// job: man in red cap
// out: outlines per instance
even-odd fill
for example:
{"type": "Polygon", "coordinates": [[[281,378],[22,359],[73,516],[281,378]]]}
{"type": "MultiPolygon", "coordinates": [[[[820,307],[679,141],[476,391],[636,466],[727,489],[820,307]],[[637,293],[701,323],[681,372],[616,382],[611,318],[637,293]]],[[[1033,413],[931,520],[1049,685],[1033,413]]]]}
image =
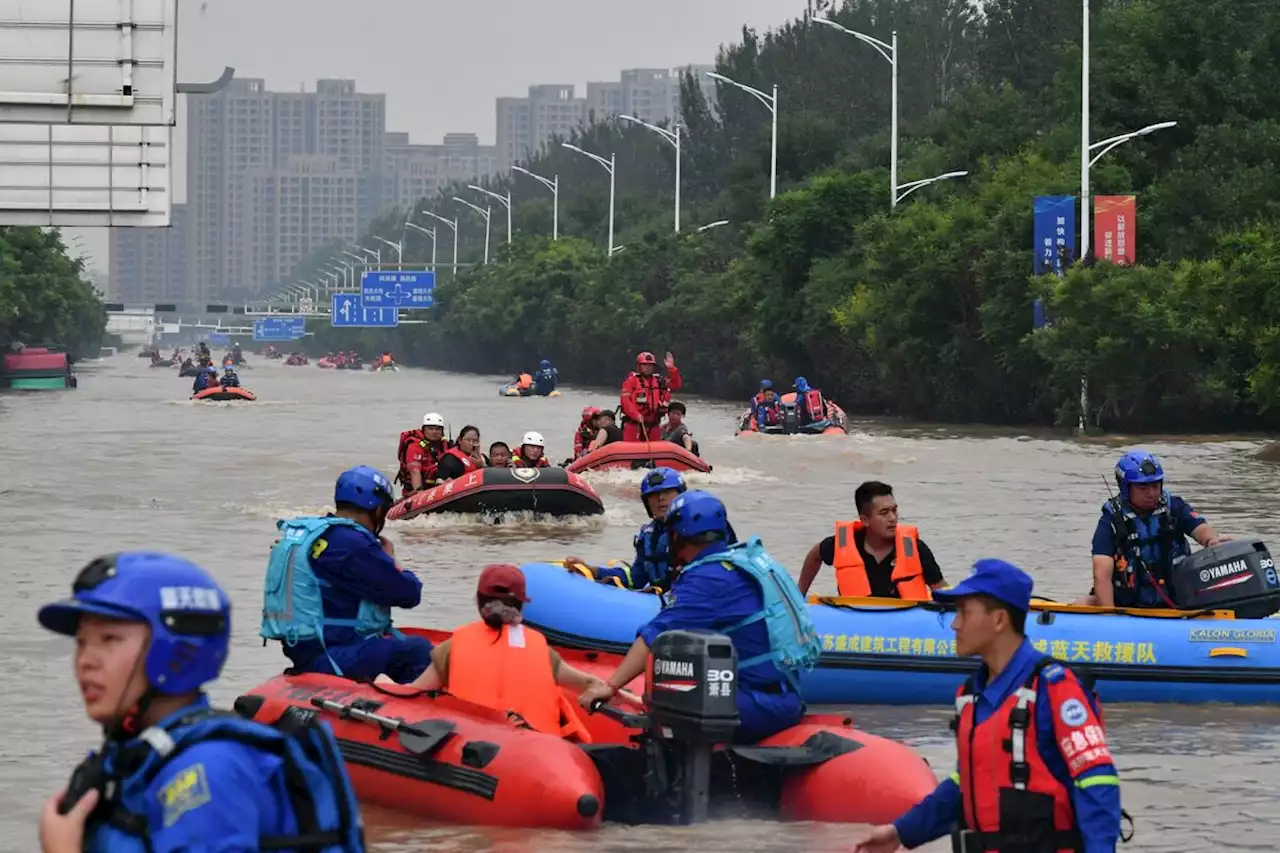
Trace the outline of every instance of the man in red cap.
{"type": "Polygon", "coordinates": [[[664,363],[667,372],[666,376],[656,375],[656,359],[652,352],[642,352],[637,356],[636,369],[623,381],[620,400],[623,417],[623,440],[628,442],[656,440],[661,439],[661,423],[671,399],[672,392],[681,390],[683,383],[671,352],[666,352],[664,363]]]}
{"type": "MultiPolygon", "coordinates": [[[[518,566],[507,564],[486,565],[479,578],[476,598],[480,619],[456,629],[450,638],[434,647],[431,666],[409,686],[422,690],[446,690],[457,698],[506,712],[513,721],[543,732],[568,737],[585,733],[573,704],[564,700],[559,686],[571,687],[576,693],[603,683],[602,679],[568,665],[539,632],[522,624],[522,605],[528,601],[525,576],[518,566]]],[[[380,676],[379,681],[385,683],[391,680],[380,676]]]]}

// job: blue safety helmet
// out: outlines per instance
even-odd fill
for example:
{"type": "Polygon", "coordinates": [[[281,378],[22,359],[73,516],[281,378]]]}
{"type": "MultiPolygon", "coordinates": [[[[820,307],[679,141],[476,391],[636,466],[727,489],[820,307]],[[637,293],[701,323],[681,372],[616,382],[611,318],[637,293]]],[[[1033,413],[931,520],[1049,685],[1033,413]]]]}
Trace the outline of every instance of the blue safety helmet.
{"type": "Polygon", "coordinates": [[[346,471],[338,478],[335,488],[335,503],[352,505],[368,511],[373,511],[381,507],[390,507],[394,501],[391,484],[387,477],[377,470],[368,466],[359,466],[346,471]]]}
{"type": "Polygon", "coordinates": [[[205,372],[217,375],[217,368],[211,365],[204,368],[205,372]]]}
{"type": "Polygon", "coordinates": [[[39,623],[50,631],[74,637],[81,615],[90,614],[126,621],[147,622],[152,635],[143,668],[149,685],[157,694],[175,696],[194,692],[218,677],[228,655],[231,607],[229,597],[207,572],[184,558],[159,552],[132,551],[102,556],[89,563],[75,578],[72,598],[42,607],[38,614],[39,623]]]}
{"type": "Polygon", "coordinates": [[[641,483],[640,493],[649,517],[653,518],[653,513],[646,500],[649,495],[668,490],[674,490],[679,494],[686,493],[687,485],[680,473],[670,467],[658,467],[647,473],[641,483]]]}
{"type": "Polygon", "coordinates": [[[768,379],[765,379],[760,381],[760,390],[770,390],[774,388],[772,381],[768,379]]]}
{"type": "Polygon", "coordinates": [[[729,524],[724,504],[712,494],[700,490],[686,491],[677,497],[670,506],[665,521],[666,529],[676,536],[687,539],[701,534],[714,532],[722,534],[723,538],[732,539],[732,529],[729,524]]]}
{"type": "Polygon", "coordinates": [[[794,388],[801,393],[807,392],[810,388],[806,378],[802,376],[796,378],[794,384],[794,388]]]}
{"type": "Polygon", "coordinates": [[[551,367],[551,364],[549,360],[543,359],[540,363],[540,369],[547,369],[551,367]]]}
{"type": "Polygon", "coordinates": [[[1114,471],[1117,484],[1122,494],[1127,497],[1127,487],[1133,485],[1160,482],[1164,479],[1163,469],[1157,458],[1148,452],[1144,451],[1131,451],[1120,458],[1115,467],[1114,471]]]}

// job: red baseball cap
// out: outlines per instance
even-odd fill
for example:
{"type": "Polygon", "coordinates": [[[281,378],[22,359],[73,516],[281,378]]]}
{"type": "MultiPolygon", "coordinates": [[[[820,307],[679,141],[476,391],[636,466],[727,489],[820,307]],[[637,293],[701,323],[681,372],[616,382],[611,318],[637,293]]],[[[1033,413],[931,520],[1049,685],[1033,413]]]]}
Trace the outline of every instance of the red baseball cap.
{"type": "Polygon", "coordinates": [[[478,582],[477,595],[499,598],[514,598],[524,602],[530,601],[526,594],[526,579],[521,569],[513,564],[490,564],[483,569],[478,582]]]}

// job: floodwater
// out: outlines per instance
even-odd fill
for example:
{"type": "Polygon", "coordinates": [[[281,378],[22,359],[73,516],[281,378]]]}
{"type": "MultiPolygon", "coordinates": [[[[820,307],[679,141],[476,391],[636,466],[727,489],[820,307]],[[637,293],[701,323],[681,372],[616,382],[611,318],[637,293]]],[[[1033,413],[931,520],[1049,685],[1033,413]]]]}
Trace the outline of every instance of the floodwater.
{"type": "MultiPolygon", "coordinates": [[[[393,475],[397,435],[428,411],[442,412],[456,433],[467,422],[480,426],[484,440],[516,442],[526,429],[544,433],[557,460],[568,454],[581,407],[617,399],[607,391],[567,388],[560,399],[506,399],[495,393],[502,379],[414,370],[377,374],[289,367],[255,358],[241,376],[260,398],[253,404],[189,403],[190,381],[127,354],[82,366],[78,391],[0,396],[0,564],[11,586],[0,600],[0,665],[9,738],[0,755],[0,851],[34,850],[38,810],[95,740],[70,677],[70,642],[39,630],[34,611],[43,602],[66,594],[76,570],[97,554],[138,547],[176,551],[199,560],[228,589],[237,607],[234,654],[213,695],[222,705],[280,670],[283,658],[257,638],[262,575],[277,519],[328,507],[336,474],[354,464],[371,464],[393,475]]],[[[853,489],[864,478],[892,483],[906,521],[917,524],[952,582],[979,556],[1003,556],[1033,571],[1039,593],[1064,600],[1089,587],[1089,540],[1119,446],[1009,433],[864,422],[849,437],[789,439],[732,436],[738,406],[690,398],[690,423],[714,472],[690,478],[725,499],[738,532],[761,535],[772,553],[795,571],[809,545],[831,532],[834,519],[853,517],[853,489]]],[[[1280,737],[1270,708],[1133,706],[1108,709],[1110,736],[1138,833],[1129,850],[1273,850],[1280,813],[1280,737]]],[[[406,624],[448,628],[473,618],[473,583],[485,562],[560,558],[572,552],[592,560],[629,555],[632,535],[646,517],[638,499],[638,472],[595,477],[608,509],[603,517],[568,522],[487,524],[439,518],[390,525],[400,559],[425,579],[424,606],[396,617],[406,624]]],[[[384,851],[666,851],[847,851],[859,828],[734,822],[679,829],[605,827],[598,835],[426,826],[404,816],[370,810],[367,817],[372,848],[384,851]]],[[[1189,498],[1220,532],[1280,539],[1280,523],[1269,507],[1280,469],[1252,458],[1261,441],[1221,440],[1146,444],[1164,458],[1171,488],[1189,498]]],[[[855,709],[860,727],[911,743],[941,771],[955,762],[944,709],[855,709]]],[[[814,591],[835,593],[829,573],[814,591]]]]}

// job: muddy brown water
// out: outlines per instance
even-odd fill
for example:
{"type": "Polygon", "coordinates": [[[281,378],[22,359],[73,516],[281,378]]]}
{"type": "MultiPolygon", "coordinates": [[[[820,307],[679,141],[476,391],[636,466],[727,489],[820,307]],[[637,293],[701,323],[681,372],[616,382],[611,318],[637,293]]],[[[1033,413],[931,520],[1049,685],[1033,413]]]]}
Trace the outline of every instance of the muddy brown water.
{"type": "MultiPolygon", "coordinates": [[[[70,642],[41,631],[34,618],[39,604],[66,594],[75,571],[98,553],[137,547],[169,549],[197,559],[227,587],[237,607],[233,656],[212,695],[223,704],[280,670],[282,657],[256,638],[261,579],[277,518],[327,507],[336,474],[354,464],[372,464],[392,474],[397,435],[428,411],[442,412],[456,433],[465,423],[479,425],[484,440],[515,441],[530,428],[546,435],[556,460],[567,454],[581,407],[612,403],[608,391],[565,388],[561,399],[508,399],[496,394],[503,378],[408,370],[392,373],[329,371],[253,359],[241,376],[260,398],[253,404],[189,403],[190,381],[126,355],[84,365],[76,392],[0,395],[0,564],[10,586],[0,601],[0,663],[8,739],[0,752],[0,851],[35,850],[38,810],[95,740],[70,676],[70,642]]],[[[1088,588],[1089,540],[1119,445],[1051,436],[861,421],[850,437],[779,439],[732,436],[738,406],[690,397],[690,423],[715,471],[690,478],[725,499],[737,531],[761,535],[772,553],[795,571],[811,543],[830,533],[833,520],[852,516],[852,489],[865,478],[893,484],[905,519],[917,525],[953,582],[976,557],[1003,556],[1033,571],[1038,592],[1064,600],[1088,588]]],[[[1274,709],[1209,706],[1114,706],[1107,715],[1127,807],[1138,819],[1138,836],[1128,850],[1273,850],[1280,817],[1280,741],[1274,709]]],[[[448,628],[474,617],[469,603],[479,569],[485,562],[548,559],[574,553],[593,559],[629,555],[632,534],[646,518],[638,499],[638,473],[595,475],[608,509],[602,518],[553,523],[518,520],[496,527],[465,519],[420,519],[391,527],[401,559],[425,579],[424,605],[397,617],[405,624],[448,628]]],[[[727,821],[692,828],[606,827],[596,835],[423,825],[412,818],[371,809],[366,813],[372,848],[385,851],[667,851],[848,850],[859,828],[727,821]]],[[[1255,533],[1280,543],[1273,495],[1280,469],[1254,456],[1264,441],[1220,439],[1146,444],[1164,458],[1171,488],[1189,498],[1222,533],[1255,533]]],[[[853,712],[862,728],[909,742],[942,771],[955,761],[945,710],[862,707],[853,712]]],[[[814,591],[835,592],[828,573],[814,591]]]]}

